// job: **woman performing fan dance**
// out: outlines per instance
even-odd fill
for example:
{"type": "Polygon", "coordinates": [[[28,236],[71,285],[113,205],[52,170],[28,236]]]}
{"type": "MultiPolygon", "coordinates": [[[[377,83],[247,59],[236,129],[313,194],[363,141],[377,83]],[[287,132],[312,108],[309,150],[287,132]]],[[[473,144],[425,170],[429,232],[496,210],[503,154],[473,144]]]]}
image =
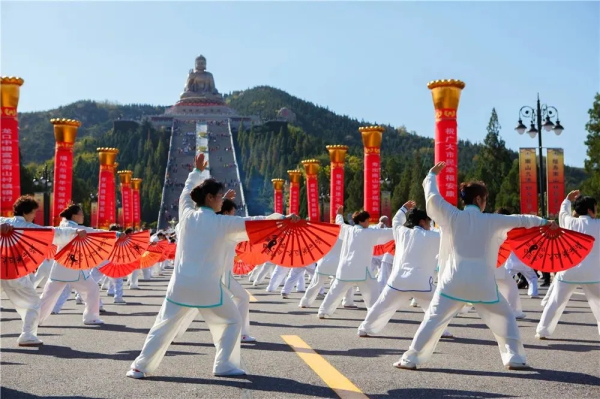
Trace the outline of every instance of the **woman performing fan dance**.
{"type": "MultiPolygon", "coordinates": [[[[426,312],[433,295],[435,287],[433,283],[435,270],[437,265],[437,250],[440,244],[440,233],[431,231],[430,220],[426,212],[415,208],[415,201],[407,201],[398,211],[393,219],[393,230],[396,247],[396,254],[392,271],[387,283],[377,301],[368,312],[365,319],[358,329],[358,336],[365,337],[381,332],[403,302],[408,303],[409,298],[415,298],[426,312]],[[404,226],[409,212],[407,228],[404,226]]],[[[449,338],[453,335],[444,330],[442,337],[449,338]]]]}
{"type": "MultiPolygon", "coordinates": [[[[149,333],[139,356],[135,359],[126,375],[132,378],[142,378],[156,370],[184,320],[188,319],[190,314],[198,310],[210,329],[216,351],[213,369],[214,375],[221,376],[244,375],[245,371],[241,367],[240,343],[241,337],[241,316],[227,288],[223,286],[221,279],[227,267],[225,263],[228,256],[229,246],[226,242],[230,240],[237,242],[248,240],[244,218],[234,216],[216,215],[221,210],[223,199],[223,184],[211,178],[203,181],[203,172],[207,166],[202,153],[196,157],[195,165],[196,169],[190,173],[180,197],[179,208],[178,244],[175,259],[175,268],[168,287],[166,296],[155,322],[149,333]]],[[[297,220],[297,216],[289,216],[293,221],[297,220]]]]}
{"type": "MultiPolygon", "coordinates": [[[[528,368],[519,330],[513,312],[505,298],[499,295],[494,275],[500,244],[511,229],[519,227],[527,228],[547,224],[546,220],[536,216],[526,215],[506,215],[482,213],[486,206],[488,191],[483,183],[462,183],[460,189],[460,195],[466,206],[462,211],[447,202],[440,194],[437,187],[436,176],[446,165],[443,161],[433,167],[423,182],[426,200],[426,209],[428,214],[440,227],[442,232],[439,259],[440,268],[439,283],[424,318],[409,348],[394,366],[407,369],[415,369],[429,360],[444,330],[450,321],[466,303],[472,303],[482,319],[492,331],[498,343],[503,363],[509,369],[523,369],[528,368]]],[[[552,221],[552,228],[559,227],[552,221]]]]}
{"type": "MultiPolygon", "coordinates": [[[[44,343],[37,336],[37,331],[39,322],[40,308],[40,299],[29,276],[25,276],[11,280],[1,280],[1,288],[11,302],[13,303],[23,322],[22,332],[17,340],[18,346],[40,346],[44,343]]],[[[1,233],[6,234],[11,232],[13,228],[44,228],[31,222],[35,219],[36,212],[39,206],[35,199],[30,196],[21,196],[15,202],[13,206],[13,213],[15,216],[11,218],[0,217],[1,233]]],[[[86,234],[85,230],[60,227],[53,228],[55,241],[67,241],[76,235],[84,238],[86,234]]]]}

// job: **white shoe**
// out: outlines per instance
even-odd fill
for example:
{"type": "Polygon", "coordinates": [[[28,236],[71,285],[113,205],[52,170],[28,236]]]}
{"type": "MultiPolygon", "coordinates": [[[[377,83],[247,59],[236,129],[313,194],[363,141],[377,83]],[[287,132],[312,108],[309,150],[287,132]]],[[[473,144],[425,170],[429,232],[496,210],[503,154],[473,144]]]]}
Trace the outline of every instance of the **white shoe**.
{"type": "Polygon", "coordinates": [[[444,338],[454,338],[454,335],[450,332],[447,330],[445,330],[442,335],[441,337],[444,338]]]}
{"type": "Polygon", "coordinates": [[[76,297],[75,303],[78,305],[83,305],[84,303],[81,297],[76,297]]]}
{"type": "Polygon", "coordinates": [[[95,320],[88,321],[84,321],[83,325],[103,325],[104,323],[104,321],[100,319],[93,319],[95,320]]]}
{"type": "Polygon", "coordinates": [[[138,290],[140,289],[139,286],[136,285],[128,287],[132,290],[138,290]]]}
{"type": "Polygon", "coordinates": [[[410,306],[413,307],[418,307],[418,305],[417,301],[413,298],[411,300],[410,306]]]}
{"type": "Polygon", "coordinates": [[[527,370],[531,369],[531,367],[525,363],[510,362],[504,366],[509,370],[527,370]]]}
{"type": "Polygon", "coordinates": [[[282,300],[283,299],[288,299],[288,294],[286,293],[281,293],[282,300]]]}
{"type": "Polygon", "coordinates": [[[393,364],[394,367],[402,369],[415,370],[417,369],[417,365],[415,363],[408,361],[404,359],[401,359],[401,360],[393,364]]]}
{"type": "Polygon", "coordinates": [[[321,313],[319,313],[318,316],[319,319],[325,319],[325,315],[321,313]]]}
{"type": "Polygon", "coordinates": [[[130,369],[126,374],[127,377],[135,379],[141,379],[145,377],[146,376],[145,373],[142,372],[136,369],[130,369]]]}
{"type": "Polygon", "coordinates": [[[23,347],[38,347],[43,345],[43,343],[37,336],[33,335],[27,335],[21,334],[17,341],[18,346],[23,347]]]}
{"type": "Polygon", "coordinates": [[[365,337],[369,337],[369,334],[367,332],[360,330],[358,332],[358,336],[363,338],[365,337]]]}
{"type": "Polygon", "coordinates": [[[246,373],[244,370],[236,368],[233,369],[226,372],[218,373],[216,372],[212,373],[216,376],[235,376],[246,375],[246,373]]]}
{"type": "Polygon", "coordinates": [[[545,335],[538,333],[536,333],[535,336],[536,339],[541,340],[545,340],[549,339],[549,337],[545,335]]]}
{"type": "Polygon", "coordinates": [[[250,343],[258,341],[256,339],[256,338],[249,335],[242,335],[241,338],[241,342],[246,343],[250,343]]]}
{"type": "Polygon", "coordinates": [[[526,313],[522,312],[515,312],[515,318],[518,319],[525,319],[526,317],[526,313]]]}
{"type": "Polygon", "coordinates": [[[115,304],[126,304],[126,301],[123,300],[123,298],[116,298],[115,296],[114,303],[115,304]]]}

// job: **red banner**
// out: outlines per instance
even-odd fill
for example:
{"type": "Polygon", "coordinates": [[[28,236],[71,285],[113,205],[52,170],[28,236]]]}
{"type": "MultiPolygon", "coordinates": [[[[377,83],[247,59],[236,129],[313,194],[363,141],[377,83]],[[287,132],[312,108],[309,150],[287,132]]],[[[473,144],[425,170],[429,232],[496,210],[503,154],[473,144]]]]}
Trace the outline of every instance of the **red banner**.
{"type": "Polygon", "coordinates": [[[454,206],[458,205],[458,157],[457,118],[457,111],[454,109],[436,109],[435,114],[436,118],[435,141],[435,163],[442,162],[446,162],[446,167],[437,175],[437,181],[440,193],[444,199],[454,206]]]}
{"type": "Polygon", "coordinates": [[[547,148],[547,191],[548,213],[549,218],[557,218],[560,210],[560,206],[565,197],[564,155],[563,149],[557,148],[547,148]]]}
{"type": "Polygon", "coordinates": [[[100,170],[99,182],[97,227],[101,229],[108,229],[110,225],[116,221],[115,214],[115,181],[113,168],[111,166],[101,165],[100,170]]]}
{"type": "Polygon", "coordinates": [[[330,223],[334,223],[337,215],[337,209],[344,204],[344,163],[331,162],[330,185],[330,204],[329,211],[330,223]]]}
{"type": "Polygon", "coordinates": [[[138,230],[141,226],[141,222],[140,201],[140,195],[139,190],[133,189],[132,190],[132,207],[133,219],[134,229],[138,230]]]}
{"type": "Polygon", "coordinates": [[[132,194],[132,190],[130,186],[121,184],[121,188],[122,204],[123,222],[122,226],[125,228],[133,227],[133,213],[132,194]]]}
{"type": "Polygon", "coordinates": [[[520,187],[520,213],[525,214],[538,215],[538,200],[537,175],[536,148],[520,148],[519,159],[520,187]]]}
{"type": "Polygon", "coordinates": [[[61,220],[59,215],[68,205],[72,197],[72,180],[73,158],[73,144],[61,142],[57,142],[55,148],[54,184],[53,188],[54,198],[54,202],[51,216],[53,225],[58,226],[61,220]]]}
{"type": "Polygon", "coordinates": [[[120,207],[119,206],[117,213],[117,222],[120,226],[124,226],[125,225],[123,213],[123,209],[120,207]]]}
{"type": "Polygon", "coordinates": [[[307,175],[306,176],[307,194],[308,220],[312,222],[320,222],[319,205],[318,180],[317,175],[307,175]]]}
{"type": "Polygon", "coordinates": [[[92,202],[91,203],[91,212],[90,210],[91,226],[93,228],[98,228],[98,202],[94,201],[92,202]]]}
{"type": "Polygon", "coordinates": [[[364,147],[364,209],[369,213],[371,222],[374,223],[378,221],[380,214],[380,171],[381,165],[380,152],[380,148],[376,147],[364,147]]]}
{"type": "Polygon", "coordinates": [[[20,177],[19,156],[17,108],[1,107],[1,114],[0,152],[1,166],[0,216],[9,217],[13,215],[13,204],[20,195],[20,177]]]}
{"type": "Polygon", "coordinates": [[[291,182],[290,185],[290,200],[289,198],[290,206],[290,213],[298,215],[299,213],[299,194],[300,188],[298,183],[291,182]]]}
{"type": "Polygon", "coordinates": [[[33,223],[43,226],[45,224],[44,221],[44,195],[45,194],[37,192],[39,193],[34,193],[34,198],[38,204],[40,206],[39,207],[36,213],[33,223]]]}
{"type": "Polygon", "coordinates": [[[283,191],[281,190],[274,190],[274,212],[277,213],[283,214],[283,191]]]}
{"type": "Polygon", "coordinates": [[[382,213],[381,211],[382,216],[387,216],[390,220],[391,222],[391,212],[392,214],[391,205],[391,192],[389,191],[383,191],[381,194],[381,205],[382,213]]]}

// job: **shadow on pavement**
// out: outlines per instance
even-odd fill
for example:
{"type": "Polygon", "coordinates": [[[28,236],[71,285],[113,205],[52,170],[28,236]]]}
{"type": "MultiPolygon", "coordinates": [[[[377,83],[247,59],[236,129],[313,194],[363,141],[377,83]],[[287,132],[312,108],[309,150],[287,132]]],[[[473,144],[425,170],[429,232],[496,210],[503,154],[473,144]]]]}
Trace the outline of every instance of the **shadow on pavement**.
{"type": "Polygon", "coordinates": [[[39,396],[27,393],[9,388],[1,387],[0,390],[0,395],[2,398],[19,399],[80,399],[93,399],[92,397],[76,396],[49,396],[43,395],[45,396],[39,396]]]}
{"type": "MultiPolygon", "coordinates": [[[[79,351],[66,346],[44,345],[37,350],[33,351],[27,348],[0,348],[0,353],[13,353],[28,354],[40,356],[50,356],[62,359],[107,359],[121,361],[133,361],[139,354],[141,350],[132,350],[119,352],[115,354],[111,354],[92,352],[79,351]]],[[[167,351],[166,356],[193,355],[202,355],[204,354],[176,351],[167,351]]]]}
{"type": "Polygon", "coordinates": [[[463,398],[511,398],[516,396],[508,396],[503,394],[499,394],[486,392],[443,389],[415,388],[408,388],[406,389],[399,389],[388,391],[388,393],[383,395],[370,395],[369,397],[372,399],[399,398],[416,399],[421,398],[432,399],[463,398]]]}

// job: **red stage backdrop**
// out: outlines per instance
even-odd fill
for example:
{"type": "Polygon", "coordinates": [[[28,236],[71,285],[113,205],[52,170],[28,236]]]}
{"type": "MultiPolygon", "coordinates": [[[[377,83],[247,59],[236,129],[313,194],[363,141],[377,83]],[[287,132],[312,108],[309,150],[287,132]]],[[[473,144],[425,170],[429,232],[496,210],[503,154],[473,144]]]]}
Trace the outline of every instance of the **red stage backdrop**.
{"type": "Polygon", "coordinates": [[[446,162],[446,167],[437,177],[438,188],[442,197],[455,206],[458,204],[458,146],[457,123],[457,112],[459,104],[461,92],[465,87],[465,83],[458,80],[451,79],[449,80],[438,80],[430,82],[427,87],[431,90],[435,111],[435,163],[442,162],[446,162]]]}
{"type": "Polygon", "coordinates": [[[97,228],[108,230],[109,226],[116,222],[115,208],[116,198],[115,175],[116,167],[117,163],[115,161],[119,150],[115,148],[97,148],[99,154],[100,166],[99,182],[97,228]]]}
{"type": "Polygon", "coordinates": [[[73,163],[73,146],[75,142],[78,128],[81,126],[81,122],[70,119],[51,119],[50,121],[54,126],[54,134],[56,142],[55,150],[54,181],[53,189],[54,201],[52,209],[51,219],[54,226],[58,226],[61,220],[60,214],[72,200],[72,185],[73,163]]]}
{"type": "Polygon", "coordinates": [[[131,181],[133,172],[129,170],[125,170],[123,171],[118,171],[120,182],[121,196],[123,219],[123,223],[122,225],[124,229],[131,227],[133,227],[133,209],[132,196],[131,181]]]}
{"type": "Polygon", "coordinates": [[[363,206],[364,210],[368,212],[370,216],[370,224],[377,223],[380,216],[380,180],[381,158],[380,152],[382,137],[385,128],[380,126],[359,127],[364,146],[364,199],[363,206]]]}
{"type": "Polygon", "coordinates": [[[328,145],[326,147],[329,152],[330,158],[330,201],[329,212],[330,223],[334,223],[337,213],[337,209],[344,204],[344,172],[345,158],[348,150],[348,146],[342,145],[328,145]]]}
{"type": "Polygon", "coordinates": [[[142,178],[132,178],[132,198],[133,214],[134,230],[141,230],[141,195],[140,197],[142,178]]]}
{"type": "Polygon", "coordinates": [[[520,185],[520,200],[521,214],[525,214],[538,215],[538,200],[537,175],[536,148],[520,148],[519,159],[520,185]]]}
{"type": "Polygon", "coordinates": [[[1,106],[0,156],[1,167],[0,212],[0,216],[9,217],[13,215],[13,205],[15,201],[21,194],[20,181],[20,170],[18,136],[18,125],[17,110],[20,94],[20,88],[24,82],[23,78],[15,77],[0,77],[1,106]]]}
{"type": "Polygon", "coordinates": [[[318,172],[320,165],[319,161],[315,159],[302,161],[306,175],[306,185],[308,213],[308,220],[312,222],[320,222],[319,205],[319,195],[318,176],[318,172]]]}
{"type": "Polygon", "coordinates": [[[289,213],[299,215],[299,198],[300,184],[302,177],[302,172],[299,170],[288,170],[289,180],[290,178],[290,184],[289,213]]]}
{"type": "Polygon", "coordinates": [[[564,153],[563,149],[557,148],[547,148],[547,197],[548,207],[547,211],[549,217],[557,218],[560,210],[560,206],[565,197],[564,157],[564,153]]]}
{"type": "Polygon", "coordinates": [[[283,191],[285,180],[283,179],[272,179],[272,181],[274,192],[274,213],[278,213],[282,214],[284,213],[283,204],[283,191]]]}

